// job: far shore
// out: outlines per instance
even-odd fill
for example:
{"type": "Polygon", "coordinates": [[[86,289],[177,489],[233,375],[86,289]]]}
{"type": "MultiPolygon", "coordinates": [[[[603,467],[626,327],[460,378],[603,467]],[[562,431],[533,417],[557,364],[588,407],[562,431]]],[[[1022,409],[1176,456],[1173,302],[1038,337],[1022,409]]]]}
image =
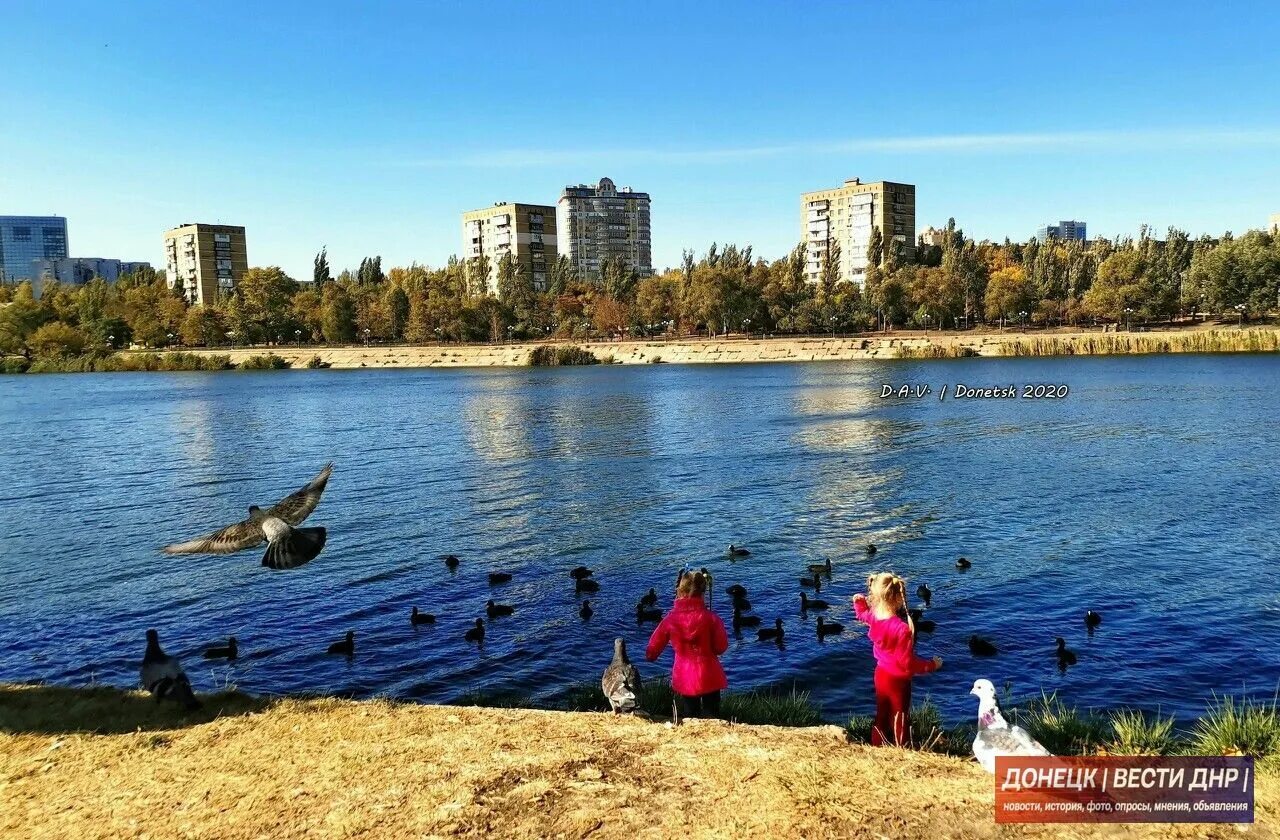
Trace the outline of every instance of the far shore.
{"type": "MultiPolygon", "coordinates": [[[[675,363],[680,364],[749,363],[983,357],[1139,354],[1193,352],[1280,352],[1280,326],[1243,328],[1229,327],[1157,330],[1146,332],[1069,331],[978,333],[945,333],[913,331],[855,336],[746,338],[742,336],[612,341],[554,341],[556,345],[575,344],[593,353],[599,361],[623,364],[675,363]]],[[[188,350],[192,353],[227,356],[237,364],[250,357],[274,353],[300,369],[316,358],[325,366],[337,369],[371,368],[500,367],[529,365],[530,352],[544,341],[485,344],[373,345],[365,346],[286,345],[188,350]]]]}

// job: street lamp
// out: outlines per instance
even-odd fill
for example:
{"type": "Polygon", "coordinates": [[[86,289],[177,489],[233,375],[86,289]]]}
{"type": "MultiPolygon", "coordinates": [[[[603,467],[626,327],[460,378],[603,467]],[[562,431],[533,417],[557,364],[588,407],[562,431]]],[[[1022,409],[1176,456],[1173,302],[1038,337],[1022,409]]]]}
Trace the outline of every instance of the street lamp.
{"type": "Polygon", "coordinates": [[[750,327],[751,319],[747,318],[742,321],[746,339],[750,339],[750,327]]]}
{"type": "Polygon", "coordinates": [[[167,342],[169,346],[173,343],[174,335],[173,333],[167,333],[167,342]]]}
{"type": "Polygon", "coordinates": [[[512,342],[513,335],[514,325],[508,325],[506,329],[507,329],[507,338],[508,342],[512,342]]]}
{"type": "Polygon", "coordinates": [[[1021,324],[1024,330],[1026,325],[1026,318],[1028,314],[1025,310],[1019,312],[1021,324]]]}
{"type": "Polygon", "coordinates": [[[835,336],[835,328],[837,316],[833,315],[830,318],[831,330],[832,338],[836,337],[835,336]]]}
{"type": "Polygon", "coordinates": [[[927,337],[928,333],[929,323],[930,319],[930,315],[926,312],[923,316],[925,336],[927,337]]]}
{"type": "Polygon", "coordinates": [[[295,329],[295,334],[296,342],[300,344],[301,334],[302,334],[300,329],[295,329]]]}
{"type": "Polygon", "coordinates": [[[1131,307],[1127,307],[1123,310],[1126,317],[1126,332],[1131,331],[1131,316],[1134,311],[1131,307]]]}
{"type": "Polygon", "coordinates": [[[363,330],[366,346],[368,348],[370,340],[370,335],[371,331],[370,328],[366,328],[363,330]]]}
{"type": "Polygon", "coordinates": [[[442,344],[442,337],[443,331],[442,327],[437,327],[434,331],[437,336],[437,342],[442,344]]]}
{"type": "Polygon", "coordinates": [[[1245,304],[1237,304],[1234,308],[1236,309],[1239,315],[1239,326],[1243,328],[1243,321],[1244,313],[1246,308],[1245,304]]]}
{"type": "Polygon", "coordinates": [[[112,334],[108,336],[108,340],[111,347],[114,349],[114,344],[115,338],[114,334],[112,334]]]}

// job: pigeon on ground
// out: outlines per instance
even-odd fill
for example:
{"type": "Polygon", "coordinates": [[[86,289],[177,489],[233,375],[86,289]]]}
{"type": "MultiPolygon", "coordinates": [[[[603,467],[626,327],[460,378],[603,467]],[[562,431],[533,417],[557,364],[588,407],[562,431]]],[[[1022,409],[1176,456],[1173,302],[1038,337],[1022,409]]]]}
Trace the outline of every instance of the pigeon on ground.
{"type": "Polygon", "coordinates": [[[264,511],[256,505],[249,508],[249,518],[202,537],[166,546],[164,552],[170,554],[229,554],[257,546],[264,541],[270,542],[261,564],[278,569],[296,568],[317,556],[324,545],[326,533],[324,528],[297,528],[317,507],[333,468],[330,463],[309,483],[264,511]]]}
{"type": "Polygon", "coordinates": [[[989,773],[995,774],[995,761],[997,756],[1047,756],[1051,754],[1021,727],[1008,725],[998,707],[994,685],[988,679],[978,679],[969,692],[979,698],[978,721],[978,732],[973,742],[973,753],[980,765],[989,773]]]}
{"type": "Polygon", "coordinates": [[[625,639],[615,638],[613,659],[603,674],[601,684],[603,692],[608,700],[614,714],[635,712],[638,705],[638,698],[643,685],[637,668],[630,661],[626,652],[625,639]]]}
{"type": "Polygon", "coordinates": [[[188,711],[199,709],[201,705],[193,693],[190,682],[178,659],[165,653],[161,648],[156,630],[150,629],[146,632],[147,645],[141,665],[140,676],[141,685],[155,697],[157,701],[171,700],[184,706],[188,711]]]}

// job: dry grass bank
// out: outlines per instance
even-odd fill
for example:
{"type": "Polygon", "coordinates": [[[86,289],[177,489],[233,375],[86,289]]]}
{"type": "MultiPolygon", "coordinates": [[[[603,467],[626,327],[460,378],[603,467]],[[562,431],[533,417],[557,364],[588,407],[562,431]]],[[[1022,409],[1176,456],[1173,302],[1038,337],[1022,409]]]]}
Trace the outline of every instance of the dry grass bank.
{"type": "MultiPolygon", "coordinates": [[[[696,721],[676,730],[644,721],[601,714],[320,700],[261,701],[234,695],[209,698],[205,710],[188,719],[140,694],[114,690],[0,686],[0,837],[181,837],[226,838],[503,836],[508,837],[931,837],[1230,837],[1241,831],[1231,826],[1046,827],[999,829],[992,823],[992,780],[970,761],[848,744],[838,728],[783,729],[696,721]]],[[[1274,775],[1258,779],[1258,822],[1248,833],[1270,837],[1280,815],[1280,784],[1274,775]]]]}

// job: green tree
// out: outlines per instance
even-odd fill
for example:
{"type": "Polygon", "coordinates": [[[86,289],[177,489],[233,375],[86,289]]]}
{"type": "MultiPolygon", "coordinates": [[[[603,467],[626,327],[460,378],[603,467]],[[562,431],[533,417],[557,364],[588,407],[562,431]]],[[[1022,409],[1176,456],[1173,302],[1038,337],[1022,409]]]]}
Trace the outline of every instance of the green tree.
{"type": "Polygon", "coordinates": [[[35,358],[55,359],[77,357],[83,352],[88,342],[87,338],[80,330],[60,321],[52,321],[41,326],[32,333],[26,342],[35,358]]]}
{"type": "Polygon", "coordinates": [[[327,283],[331,282],[333,278],[331,274],[330,267],[327,257],[327,245],[315,256],[313,264],[313,282],[318,290],[327,283]]]}
{"type": "Polygon", "coordinates": [[[332,344],[353,343],[356,334],[355,315],[355,307],[345,287],[340,283],[326,284],[324,290],[321,329],[325,341],[332,344]]]}
{"type": "Polygon", "coordinates": [[[1017,319],[1022,311],[1029,311],[1035,296],[1035,291],[1027,276],[1026,270],[1021,265],[1012,265],[992,273],[986,288],[984,301],[986,316],[990,318],[1000,318],[1002,323],[1007,319],[1017,319]]]}

